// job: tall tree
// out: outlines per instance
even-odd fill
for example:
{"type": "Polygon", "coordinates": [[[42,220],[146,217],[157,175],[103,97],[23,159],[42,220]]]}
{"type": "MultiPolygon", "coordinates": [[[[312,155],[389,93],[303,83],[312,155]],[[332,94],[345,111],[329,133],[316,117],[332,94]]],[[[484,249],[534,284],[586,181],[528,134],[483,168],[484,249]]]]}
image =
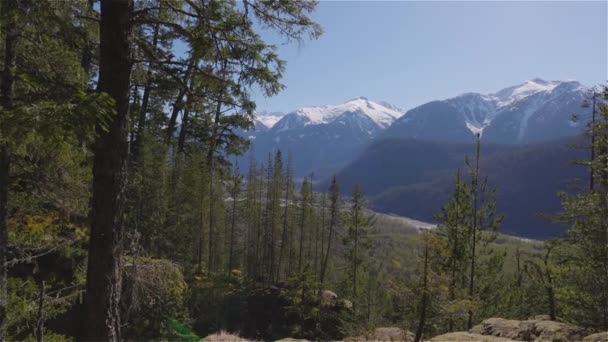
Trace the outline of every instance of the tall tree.
{"type": "Polygon", "coordinates": [[[329,190],[329,199],[330,203],[329,212],[329,221],[327,245],[320,274],[320,281],[322,285],[324,283],[327,270],[329,263],[332,242],[335,232],[341,224],[341,209],[340,188],[336,177],[334,174],[329,190]]]}
{"type": "MultiPolygon", "coordinates": [[[[466,162],[471,180],[470,189],[471,209],[469,217],[466,221],[470,224],[468,233],[469,249],[469,264],[468,295],[470,300],[476,300],[478,292],[479,284],[477,284],[478,272],[478,267],[480,262],[481,248],[486,249],[489,243],[496,239],[498,226],[502,222],[503,216],[496,213],[496,202],[495,197],[496,189],[489,186],[487,177],[480,177],[481,139],[480,134],[476,135],[476,151],[474,165],[467,158],[466,162]]],[[[471,329],[473,325],[474,312],[471,308],[468,313],[467,329],[471,329]]],[[[486,259],[485,262],[499,262],[498,259],[486,259]]],[[[497,263],[494,267],[499,268],[497,263]]]]}
{"type": "MultiPolygon", "coordinates": [[[[7,221],[10,161],[10,150],[7,142],[0,140],[0,341],[5,341],[5,324],[7,313],[7,304],[8,300],[7,289],[7,267],[8,229],[7,221]]],[[[19,1],[15,0],[7,0],[2,2],[1,6],[4,25],[3,29],[4,35],[4,67],[2,72],[0,90],[0,103],[3,111],[10,111],[14,105],[14,95],[15,73],[18,35],[17,16],[17,12],[19,5],[19,1]]]]}
{"type": "Polygon", "coordinates": [[[366,259],[368,251],[371,247],[371,231],[375,224],[375,216],[372,214],[366,214],[364,204],[365,204],[363,191],[360,185],[356,184],[352,194],[347,233],[343,241],[346,246],[349,259],[349,268],[351,279],[351,288],[353,301],[353,308],[356,312],[358,294],[357,290],[360,276],[358,272],[366,259]]]}
{"type": "MultiPolygon", "coordinates": [[[[556,296],[560,304],[560,315],[579,324],[608,330],[608,106],[602,100],[599,105],[595,117],[588,130],[592,143],[593,159],[584,161],[579,164],[587,165],[594,180],[593,187],[589,186],[589,190],[582,190],[575,193],[560,193],[563,209],[558,217],[559,221],[570,226],[565,237],[554,251],[557,262],[556,273],[556,296]]],[[[602,91],[602,97],[608,100],[608,92],[605,86],[602,91]]]]}
{"type": "Polygon", "coordinates": [[[309,197],[313,195],[310,193],[309,180],[305,177],[303,181],[301,186],[300,197],[300,207],[299,228],[299,232],[298,239],[299,237],[298,252],[299,253],[298,260],[298,272],[303,272],[305,267],[305,263],[304,256],[305,242],[307,237],[307,233],[306,228],[310,219],[309,197]]]}
{"type": "Polygon", "coordinates": [[[121,339],[120,331],[121,327],[119,309],[121,290],[121,257],[123,234],[123,212],[125,201],[124,194],[126,182],[128,149],[127,140],[130,77],[132,68],[131,51],[131,40],[133,5],[132,0],[102,0],[100,7],[100,47],[98,91],[106,93],[114,100],[116,112],[107,130],[99,127],[99,137],[94,145],[93,190],[91,205],[91,233],[89,245],[86,292],[83,319],[80,338],[87,341],[98,340],[117,341],[121,339]]]}
{"type": "MultiPolygon", "coordinates": [[[[454,190],[452,196],[444,206],[439,214],[434,217],[439,222],[438,227],[439,233],[446,241],[450,250],[446,263],[450,279],[448,287],[450,306],[453,307],[456,301],[459,290],[463,290],[459,286],[458,279],[467,269],[466,259],[469,247],[468,238],[468,231],[471,208],[470,191],[461,174],[459,169],[454,178],[454,190]]],[[[448,331],[454,331],[454,318],[451,312],[448,321],[448,331]]]]}

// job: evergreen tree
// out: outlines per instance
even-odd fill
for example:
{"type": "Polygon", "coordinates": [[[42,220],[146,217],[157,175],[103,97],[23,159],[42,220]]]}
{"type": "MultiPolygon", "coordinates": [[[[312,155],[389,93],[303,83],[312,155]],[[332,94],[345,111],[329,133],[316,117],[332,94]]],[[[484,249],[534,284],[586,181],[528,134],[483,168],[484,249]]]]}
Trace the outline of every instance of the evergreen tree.
{"type": "Polygon", "coordinates": [[[350,291],[353,299],[353,307],[356,312],[359,293],[357,290],[358,286],[361,281],[362,272],[361,267],[367,258],[367,254],[372,244],[372,230],[375,224],[375,216],[372,214],[366,214],[365,212],[363,192],[360,185],[356,184],[352,194],[350,211],[347,234],[343,241],[346,247],[349,268],[349,272],[351,277],[351,287],[350,291]]]}
{"type": "MultiPolygon", "coordinates": [[[[501,256],[497,254],[491,257],[483,254],[492,254],[487,245],[496,240],[498,226],[503,218],[501,214],[496,214],[496,189],[489,186],[487,177],[480,177],[480,134],[476,135],[476,151],[474,165],[467,158],[466,162],[471,180],[470,188],[471,210],[466,221],[470,224],[467,238],[469,243],[468,252],[469,266],[468,293],[469,299],[475,302],[484,299],[479,297],[484,287],[489,286],[495,281],[495,277],[502,267],[501,256]],[[485,280],[479,279],[479,273],[485,276],[485,280]],[[480,261],[482,255],[484,260],[480,261]]],[[[471,329],[473,325],[474,310],[470,308],[468,314],[467,329],[471,329]]]]}
{"type": "Polygon", "coordinates": [[[331,247],[336,231],[342,223],[341,215],[342,205],[340,197],[340,188],[336,177],[334,174],[329,190],[329,223],[328,230],[327,247],[324,256],[322,266],[320,273],[320,281],[322,285],[324,283],[327,270],[329,264],[331,247]]]}
{"type": "MultiPolygon", "coordinates": [[[[596,111],[596,115],[587,131],[591,138],[592,159],[581,163],[589,168],[593,181],[587,191],[582,190],[575,194],[560,193],[563,209],[558,217],[559,221],[569,225],[566,235],[555,250],[556,262],[558,266],[556,270],[556,298],[561,308],[560,312],[563,317],[579,324],[608,330],[608,166],[608,107],[602,103],[596,111]]],[[[606,97],[608,93],[605,87],[602,96],[606,97]]]]}
{"type": "MultiPolygon", "coordinates": [[[[459,280],[461,275],[466,272],[468,266],[466,262],[467,258],[469,244],[468,241],[469,214],[471,210],[470,190],[464,181],[458,169],[454,179],[454,191],[452,196],[443,208],[441,213],[434,217],[440,223],[438,224],[439,234],[446,240],[449,250],[449,254],[445,261],[445,266],[449,274],[449,283],[448,287],[449,297],[449,311],[458,311],[460,307],[457,302],[457,298],[463,298],[463,289],[460,285],[459,280]]],[[[448,324],[448,331],[454,331],[454,314],[450,313],[448,324]]]]}

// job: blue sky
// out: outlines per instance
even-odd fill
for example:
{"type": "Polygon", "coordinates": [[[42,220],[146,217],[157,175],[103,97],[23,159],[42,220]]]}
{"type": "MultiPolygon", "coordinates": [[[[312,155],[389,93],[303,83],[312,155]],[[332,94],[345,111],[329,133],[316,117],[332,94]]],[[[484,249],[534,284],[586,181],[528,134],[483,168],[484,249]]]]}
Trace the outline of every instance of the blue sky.
{"type": "Polygon", "coordinates": [[[282,58],[288,62],[283,82],[288,87],[277,96],[270,98],[256,96],[259,110],[288,111],[304,106],[342,103],[359,95],[375,100],[383,100],[407,109],[431,100],[446,98],[470,91],[488,93],[538,77],[549,80],[577,79],[587,86],[607,81],[608,41],[608,7],[606,1],[585,2],[541,1],[520,2],[410,1],[322,1],[313,15],[314,19],[323,26],[324,34],[318,40],[285,45],[272,34],[264,33],[266,39],[277,44],[282,58]]]}

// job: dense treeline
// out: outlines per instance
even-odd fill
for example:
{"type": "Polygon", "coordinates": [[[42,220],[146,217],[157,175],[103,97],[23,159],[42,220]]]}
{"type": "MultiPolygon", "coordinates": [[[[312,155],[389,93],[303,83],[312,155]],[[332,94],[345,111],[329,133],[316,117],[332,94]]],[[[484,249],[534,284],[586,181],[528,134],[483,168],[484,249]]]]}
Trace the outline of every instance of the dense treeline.
{"type": "Polygon", "coordinates": [[[496,213],[495,192],[480,168],[483,153],[478,139],[476,158],[465,163],[466,172],[456,174],[452,196],[438,216],[439,228],[423,232],[366,211],[363,188],[341,189],[335,176],[324,191],[313,193],[314,175],[295,180],[291,166],[298,157],[280,150],[261,161],[251,157],[247,170],[240,170],[233,157],[247,152],[249,142],[237,133],[252,128],[255,105],[250,96],[256,90],[270,97],[280,91],[284,63],[256,29],[268,29],[289,41],[319,37],[322,29],[308,17],[317,4],[305,1],[262,1],[152,0],[54,1],[2,0],[2,25],[0,98],[0,340],[124,340],[194,339],[225,328],[251,338],[270,339],[289,336],[313,339],[336,339],[382,325],[397,325],[415,331],[418,339],[442,332],[467,328],[492,314],[518,318],[544,313],[590,327],[606,329],[608,318],[607,196],[608,188],[608,108],[599,99],[608,93],[594,93],[590,160],[582,162],[590,171],[591,183],[576,193],[563,194],[564,211],[557,219],[571,227],[566,238],[543,244],[523,242],[496,235],[502,216],[496,213]]]}

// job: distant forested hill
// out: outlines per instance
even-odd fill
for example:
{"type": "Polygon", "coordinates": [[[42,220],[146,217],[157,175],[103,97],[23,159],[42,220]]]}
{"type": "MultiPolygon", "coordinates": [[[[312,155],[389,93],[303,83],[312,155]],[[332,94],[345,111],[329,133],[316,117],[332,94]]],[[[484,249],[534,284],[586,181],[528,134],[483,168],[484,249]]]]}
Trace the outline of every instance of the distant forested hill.
{"type": "MultiPolygon", "coordinates": [[[[473,155],[474,145],[435,142],[407,139],[387,139],[374,143],[356,160],[343,169],[337,176],[344,189],[351,189],[356,181],[360,183],[371,198],[371,206],[377,211],[397,214],[430,222],[451,193],[453,174],[459,168],[464,169],[464,155],[473,155]]],[[[541,144],[518,146],[482,145],[482,174],[488,176],[491,184],[497,186],[497,209],[506,216],[501,228],[501,232],[532,238],[547,238],[561,234],[564,228],[540,217],[540,213],[556,213],[560,207],[558,192],[569,189],[574,179],[583,179],[587,176],[583,168],[573,165],[570,161],[586,158],[586,151],[571,147],[584,142],[583,138],[569,138],[541,144]]],[[[321,183],[319,187],[324,188],[327,184],[321,183]]]]}

